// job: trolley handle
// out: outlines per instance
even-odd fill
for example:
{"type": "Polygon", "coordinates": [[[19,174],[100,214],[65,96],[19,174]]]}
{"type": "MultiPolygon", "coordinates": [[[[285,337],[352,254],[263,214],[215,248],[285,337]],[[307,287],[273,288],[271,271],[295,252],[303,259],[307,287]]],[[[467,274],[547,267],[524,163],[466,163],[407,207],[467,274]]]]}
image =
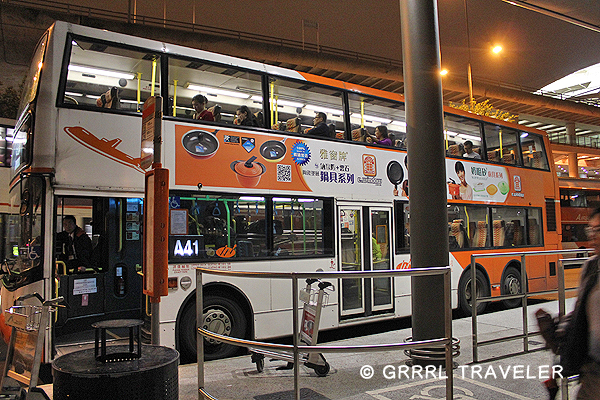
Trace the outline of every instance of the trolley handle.
{"type": "Polygon", "coordinates": [[[318,286],[320,290],[324,290],[330,287],[331,287],[332,292],[334,289],[333,283],[325,281],[320,281],[318,285],[318,286]]]}
{"type": "Polygon", "coordinates": [[[307,278],[306,280],[306,284],[309,286],[318,281],[319,281],[318,279],[314,278],[307,278]]]}

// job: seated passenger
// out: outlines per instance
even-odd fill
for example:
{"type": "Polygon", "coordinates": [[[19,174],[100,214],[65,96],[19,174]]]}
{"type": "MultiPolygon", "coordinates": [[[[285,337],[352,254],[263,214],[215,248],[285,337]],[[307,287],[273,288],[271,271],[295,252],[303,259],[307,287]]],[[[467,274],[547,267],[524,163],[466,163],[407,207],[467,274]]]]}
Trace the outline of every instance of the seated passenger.
{"type": "Polygon", "coordinates": [[[99,107],[113,109],[118,109],[119,105],[119,93],[117,87],[113,87],[101,95],[96,101],[96,105],[99,107]]]}
{"type": "Polygon", "coordinates": [[[469,140],[468,140],[464,142],[464,148],[465,152],[462,157],[476,159],[481,159],[481,156],[477,153],[473,151],[473,143],[469,140]]]}
{"type": "Polygon", "coordinates": [[[205,108],[209,100],[204,96],[199,94],[194,96],[191,103],[195,111],[194,118],[197,120],[214,121],[214,117],[212,113],[205,108]]]}
{"type": "Polygon", "coordinates": [[[246,105],[241,105],[236,111],[236,117],[234,120],[234,124],[244,126],[249,126],[258,127],[259,125],[257,120],[255,116],[246,105]]]}
{"type": "Polygon", "coordinates": [[[314,128],[307,128],[304,132],[304,134],[315,136],[319,136],[328,137],[329,135],[329,128],[326,123],[327,119],[327,115],[322,112],[317,112],[313,120],[314,128]]]}
{"type": "Polygon", "coordinates": [[[393,146],[393,142],[388,136],[388,131],[386,126],[382,125],[375,128],[375,137],[371,136],[372,135],[367,136],[366,141],[369,143],[373,143],[386,146],[393,146]]]}

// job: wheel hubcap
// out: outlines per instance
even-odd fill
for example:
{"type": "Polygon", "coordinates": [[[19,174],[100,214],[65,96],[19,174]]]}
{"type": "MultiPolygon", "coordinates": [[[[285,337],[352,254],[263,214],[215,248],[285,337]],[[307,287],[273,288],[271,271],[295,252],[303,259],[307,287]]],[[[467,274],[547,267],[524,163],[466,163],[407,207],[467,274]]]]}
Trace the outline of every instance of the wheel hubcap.
{"type": "Polygon", "coordinates": [[[515,276],[511,275],[509,275],[505,280],[505,285],[506,293],[509,294],[516,294],[520,293],[520,281],[515,276]]]}
{"type": "MultiPolygon", "coordinates": [[[[229,335],[232,329],[232,325],[231,320],[227,314],[223,311],[219,309],[210,309],[205,312],[202,325],[203,329],[219,334],[224,335],[229,335]]],[[[205,338],[206,341],[211,344],[218,344],[222,342],[209,338],[205,338]]]]}

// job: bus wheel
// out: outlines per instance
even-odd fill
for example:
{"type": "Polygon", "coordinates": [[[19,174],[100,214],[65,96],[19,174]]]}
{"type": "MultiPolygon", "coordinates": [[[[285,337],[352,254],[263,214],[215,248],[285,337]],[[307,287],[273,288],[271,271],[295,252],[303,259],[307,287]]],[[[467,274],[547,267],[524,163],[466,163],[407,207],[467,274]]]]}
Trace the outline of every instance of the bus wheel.
{"type": "MultiPolygon", "coordinates": [[[[207,294],[204,298],[204,311],[203,320],[198,324],[205,329],[220,334],[240,338],[245,338],[247,325],[245,316],[241,308],[236,302],[226,298],[207,294]]],[[[190,302],[183,311],[181,317],[179,333],[180,347],[182,353],[186,355],[186,359],[192,359],[194,362],[197,358],[195,323],[195,302],[190,302]]],[[[234,355],[238,352],[239,347],[225,344],[219,341],[212,339],[205,339],[204,346],[205,360],[211,360],[229,357],[234,355]]]]}
{"type": "MultiPolygon", "coordinates": [[[[459,297],[459,307],[463,314],[468,316],[472,315],[471,302],[472,295],[471,286],[471,269],[464,271],[459,281],[458,293],[459,297]]],[[[476,276],[477,284],[476,282],[477,298],[490,296],[489,285],[487,285],[487,281],[484,275],[480,270],[476,270],[476,276]]],[[[477,308],[477,313],[480,314],[485,310],[487,303],[478,303],[477,308]]]]}
{"type": "MultiPolygon", "coordinates": [[[[507,295],[519,294],[521,291],[522,284],[520,271],[514,267],[508,267],[505,272],[502,281],[502,294],[507,295]]],[[[513,308],[518,306],[522,304],[522,301],[519,297],[514,299],[504,300],[503,303],[506,308],[513,308]]]]}

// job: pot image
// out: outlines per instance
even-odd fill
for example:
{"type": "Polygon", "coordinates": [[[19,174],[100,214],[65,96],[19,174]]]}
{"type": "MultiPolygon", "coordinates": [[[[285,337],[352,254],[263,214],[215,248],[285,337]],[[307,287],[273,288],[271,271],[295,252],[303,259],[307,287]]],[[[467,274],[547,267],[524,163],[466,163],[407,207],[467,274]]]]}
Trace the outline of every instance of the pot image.
{"type": "Polygon", "coordinates": [[[458,197],[460,194],[459,185],[455,183],[451,182],[448,182],[449,194],[450,194],[452,198],[458,198],[458,197]]]}
{"type": "Polygon", "coordinates": [[[262,175],[266,172],[266,167],[261,163],[255,161],[257,157],[253,156],[246,161],[240,160],[233,161],[230,165],[230,167],[236,174],[237,179],[240,184],[245,187],[256,187],[258,184],[262,175]]]}
{"type": "Polygon", "coordinates": [[[217,151],[219,147],[219,142],[215,134],[207,131],[199,130],[193,130],[186,133],[182,138],[182,144],[187,152],[196,157],[203,159],[207,159],[213,156],[217,151]]]}
{"type": "Polygon", "coordinates": [[[287,149],[284,143],[286,139],[285,137],[282,141],[272,140],[267,141],[262,144],[259,151],[261,155],[266,161],[273,162],[279,162],[285,157],[287,149]]]}
{"type": "Polygon", "coordinates": [[[404,177],[404,173],[403,169],[401,165],[398,161],[393,160],[388,163],[387,168],[387,176],[389,180],[394,186],[395,191],[397,191],[398,186],[402,181],[404,177]]]}

